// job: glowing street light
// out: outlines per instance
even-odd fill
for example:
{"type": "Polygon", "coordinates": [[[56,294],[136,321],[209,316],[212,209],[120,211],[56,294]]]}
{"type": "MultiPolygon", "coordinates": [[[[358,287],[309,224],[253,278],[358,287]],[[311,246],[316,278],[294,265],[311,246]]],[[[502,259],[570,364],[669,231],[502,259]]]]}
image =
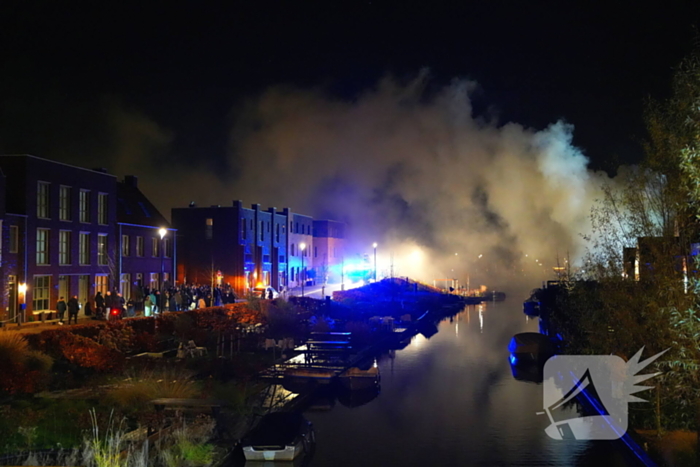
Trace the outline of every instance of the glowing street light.
{"type": "Polygon", "coordinates": [[[301,250],[302,264],[302,297],[304,297],[304,290],[305,276],[304,257],[304,253],[306,248],[306,244],[303,242],[299,244],[300,252],[301,250]]]}
{"type": "Polygon", "coordinates": [[[377,277],[377,248],[378,244],[375,242],[373,243],[374,253],[374,280],[376,283],[377,277]]]}

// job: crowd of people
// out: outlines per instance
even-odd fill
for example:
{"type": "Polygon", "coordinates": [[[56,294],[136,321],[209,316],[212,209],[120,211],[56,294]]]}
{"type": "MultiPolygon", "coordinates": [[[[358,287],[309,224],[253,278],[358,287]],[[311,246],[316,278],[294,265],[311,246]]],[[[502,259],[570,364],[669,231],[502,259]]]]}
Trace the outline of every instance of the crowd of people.
{"type": "MultiPolygon", "coordinates": [[[[162,293],[158,290],[145,287],[133,287],[131,296],[127,301],[119,291],[106,291],[104,295],[99,290],[92,300],[86,302],[84,308],[84,314],[95,319],[119,319],[124,317],[145,316],[153,316],[163,312],[174,311],[183,311],[235,303],[237,297],[229,283],[218,286],[190,284],[182,284],[168,288],[162,293]]],[[[77,297],[73,297],[67,302],[61,296],[56,307],[59,319],[59,323],[63,324],[65,312],[69,310],[69,319],[74,316],[77,324],[77,297]]]]}

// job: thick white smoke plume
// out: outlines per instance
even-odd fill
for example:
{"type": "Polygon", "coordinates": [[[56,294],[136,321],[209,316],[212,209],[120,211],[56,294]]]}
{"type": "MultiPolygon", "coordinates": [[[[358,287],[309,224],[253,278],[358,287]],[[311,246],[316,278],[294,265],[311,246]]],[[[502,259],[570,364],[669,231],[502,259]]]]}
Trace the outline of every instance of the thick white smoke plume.
{"type": "Polygon", "coordinates": [[[353,243],[349,249],[356,254],[372,254],[372,242],[378,242],[379,269],[387,270],[393,263],[395,275],[411,275],[430,281],[436,278],[472,278],[472,284],[491,280],[492,287],[525,275],[533,282],[550,277],[558,259],[563,266],[567,253],[573,259],[582,253],[581,233],[588,233],[590,208],[604,176],[587,171],[587,158],[572,143],[572,126],[558,121],[538,131],[512,123],[501,125],[473,116],[470,95],[477,84],[457,79],[443,89],[428,91],[428,75],[424,72],[405,85],[389,78],[351,102],[329,98],[318,92],[281,88],[270,89],[240,114],[233,131],[231,156],[239,176],[225,200],[239,198],[266,206],[289,207],[296,211],[349,222],[353,243]]]}

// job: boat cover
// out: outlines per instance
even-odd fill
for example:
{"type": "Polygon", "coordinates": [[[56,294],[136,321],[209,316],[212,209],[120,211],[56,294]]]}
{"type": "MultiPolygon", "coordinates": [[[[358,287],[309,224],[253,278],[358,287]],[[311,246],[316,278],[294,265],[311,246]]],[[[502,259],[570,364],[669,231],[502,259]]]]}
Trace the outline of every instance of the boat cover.
{"type": "Polygon", "coordinates": [[[511,354],[516,354],[520,353],[539,354],[554,353],[554,346],[547,336],[538,333],[530,332],[515,334],[509,344],[508,348],[511,354]]]}

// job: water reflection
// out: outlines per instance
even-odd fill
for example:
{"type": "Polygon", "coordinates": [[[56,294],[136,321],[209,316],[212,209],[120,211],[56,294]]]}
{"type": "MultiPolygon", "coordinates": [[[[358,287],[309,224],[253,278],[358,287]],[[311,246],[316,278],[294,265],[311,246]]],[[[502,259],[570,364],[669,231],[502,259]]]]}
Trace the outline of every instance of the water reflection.
{"type": "MultiPolygon", "coordinates": [[[[537,321],[522,321],[522,302],[516,299],[465,309],[452,320],[446,318],[436,326],[438,332],[430,335],[417,334],[403,350],[396,350],[393,359],[387,353],[378,357],[378,365],[382,374],[381,389],[363,404],[338,402],[331,411],[306,413],[316,427],[317,445],[312,466],[353,466],[514,465],[628,465],[625,458],[601,463],[597,456],[601,450],[618,449],[608,457],[620,456],[617,445],[572,440],[560,441],[549,439],[544,432],[549,420],[535,414],[542,411],[542,389],[539,373],[527,368],[514,372],[508,361],[508,343],[513,335],[520,332],[537,332],[537,321]],[[471,312],[478,312],[480,320],[470,321],[471,312]],[[485,314],[494,318],[484,327],[485,314]]],[[[509,293],[509,297],[528,296],[524,293],[509,293]]]]}

